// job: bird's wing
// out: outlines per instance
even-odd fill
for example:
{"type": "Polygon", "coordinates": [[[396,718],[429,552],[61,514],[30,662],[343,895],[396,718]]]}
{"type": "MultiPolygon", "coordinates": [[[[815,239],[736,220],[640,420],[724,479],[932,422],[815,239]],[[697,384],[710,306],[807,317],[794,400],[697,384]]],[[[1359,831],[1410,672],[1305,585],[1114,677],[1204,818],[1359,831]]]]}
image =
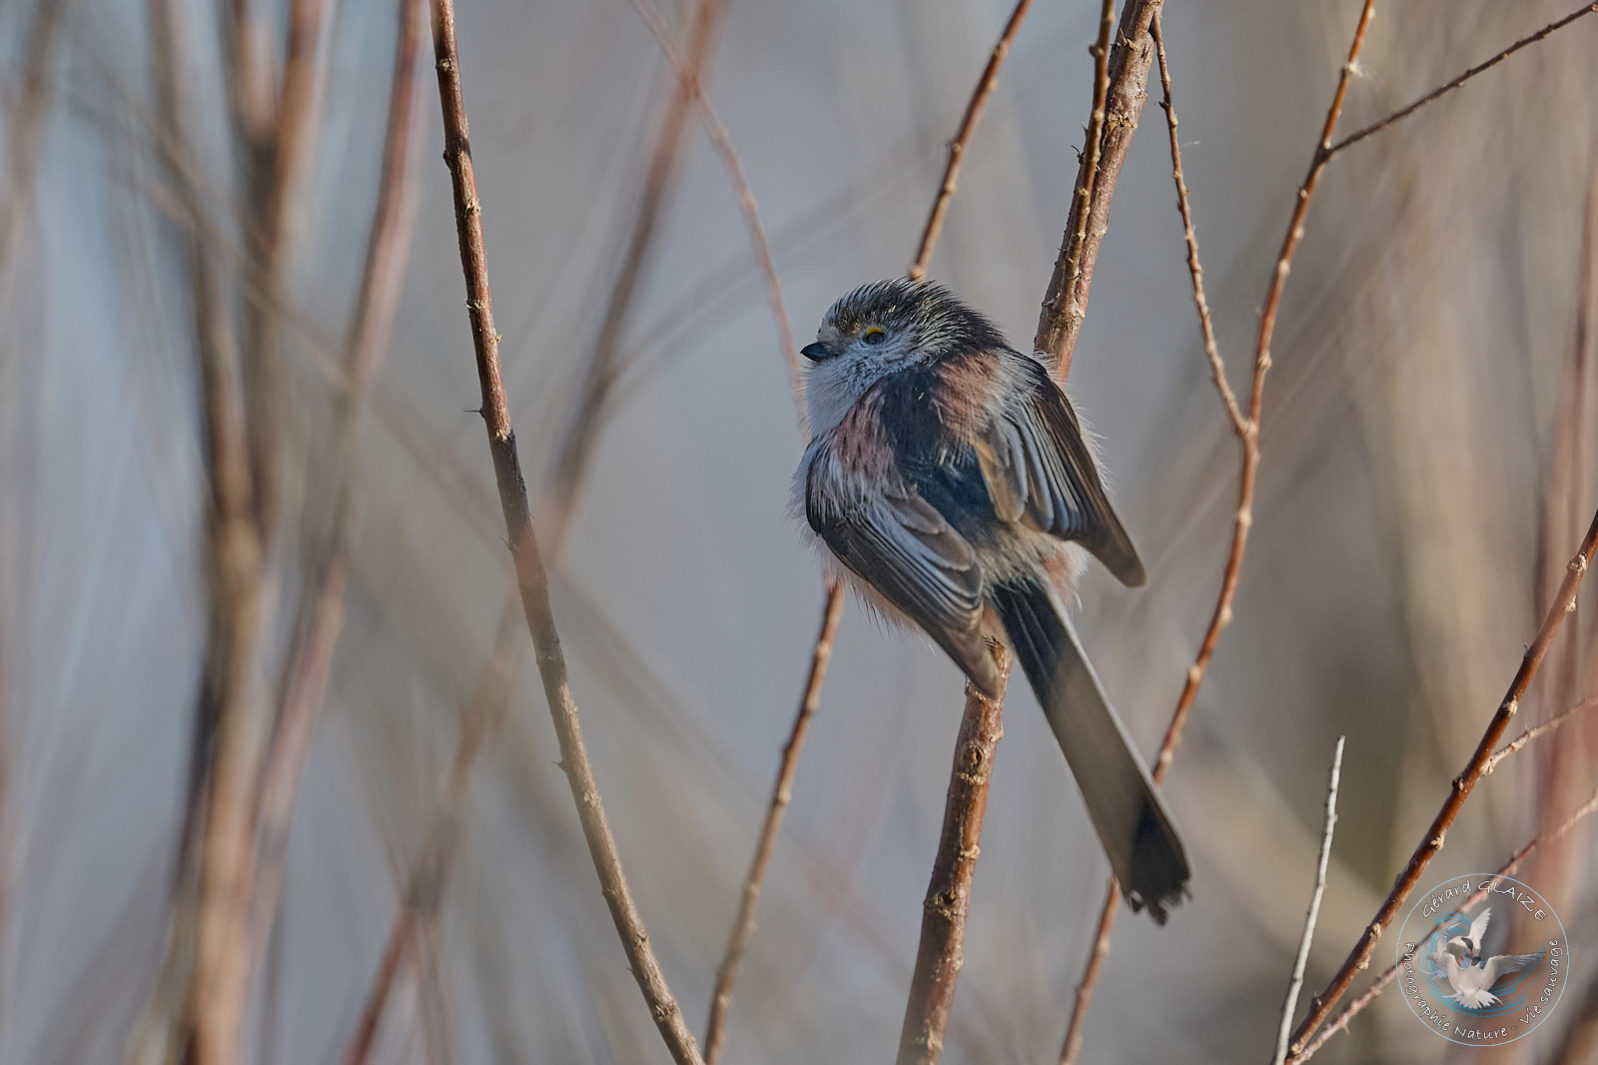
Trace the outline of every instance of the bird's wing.
{"type": "Polygon", "coordinates": [[[1129,587],[1143,584],[1145,571],[1130,538],[1111,507],[1073,409],[1044,366],[1034,358],[1010,352],[1005,369],[1020,375],[1020,400],[1001,407],[979,433],[974,445],[981,473],[998,518],[1023,525],[1081,543],[1129,587]]]}
{"type": "Polygon", "coordinates": [[[1541,952],[1526,954],[1492,956],[1484,965],[1483,987],[1491,987],[1499,980],[1511,975],[1519,973],[1535,965],[1543,956],[1541,952]]]}
{"type": "Polygon", "coordinates": [[[900,483],[870,499],[839,504],[815,489],[816,474],[813,466],[806,492],[806,514],[809,524],[845,565],[929,634],[985,693],[995,695],[1000,678],[980,631],[982,576],[971,547],[915,489],[900,483]]]}
{"type": "Polygon", "coordinates": [[[1490,922],[1492,912],[1489,906],[1470,923],[1470,938],[1475,945],[1477,952],[1481,950],[1484,934],[1490,922]]]}

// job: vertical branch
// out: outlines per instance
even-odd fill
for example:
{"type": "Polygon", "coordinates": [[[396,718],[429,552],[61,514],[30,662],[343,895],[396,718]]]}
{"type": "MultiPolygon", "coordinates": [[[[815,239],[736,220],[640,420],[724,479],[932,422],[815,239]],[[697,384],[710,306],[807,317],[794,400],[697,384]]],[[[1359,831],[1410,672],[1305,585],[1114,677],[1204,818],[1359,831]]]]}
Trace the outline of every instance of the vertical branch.
{"type": "Polygon", "coordinates": [[[598,413],[615,378],[614,360],[631,303],[652,243],[660,208],[675,168],[682,137],[698,85],[712,50],[728,0],[697,0],[690,29],[687,58],[688,77],[680,78],[660,129],[643,186],[643,193],[620,270],[611,288],[588,365],[588,373],[577,408],[559,452],[550,513],[550,552],[555,557],[561,552],[598,427],[598,413]]]}
{"type": "Polygon", "coordinates": [[[628,961],[660,1034],[678,1065],[703,1065],[700,1055],[652,950],[644,925],[626,881],[583,739],[548,595],[548,580],[532,528],[528,498],[503,385],[491,301],[482,219],[470,149],[455,30],[453,0],[432,0],[433,33],[446,148],[445,157],[450,173],[462,264],[485,422],[521,598],[566,774],[593,862],[628,961]]]}
{"type": "Polygon", "coordinates": [[[920,280],[925,276],[935,247],[940,237],[945,217],[957,186],[957,179],[969,144],[986,103],[996,86],[999,73],[1021,24],[1030,8],[1032,0],[1017,0],[970,98],[955,137],[948,145],[948,157],[939,190],[931,206],[915,258],[907,272],[909,279],[920,280]]]}
{"type": "Polygon", "coordinates": [[[1335,746],[1325,807],[1324,823],[1314,882],[1304,928],[1298,948],[1280,1022],[1273,1065],[1282,1065],[1286,1057],[1289,1036],[1298,997],[1302,987],[1319,910],[1325,887],[1334,830],[1337,819],[1336,808],[1345,738],[1340,736],[1335,746]]]}
{"type": "MultiPolygon", "coordinates": [[[[921,936],[895,1065],[934,1065],[939,1059],[961,965],[971,890],[996,745],[1002,735],[1001,714],[1003,693],[989,701],[968,684],[966,708],[957,741],[941,836],[927,895],[924,902],[921,936]]],[[[1009,650],[995,645],[993,652],[1000,678],[1009,677],[1009,650]]]]}
{"type": "Polygon", "coordinates": [[[1044,298],[1034,347],[1056,360],[1055,377],[1065,380],[1084,317],[1099,245],[1106,231],[1115,187],[1146,99],[1145,87],[1153,58],[1149,27],[1163,0],[1126,0],[1112,50],[1109,41],[1113,4],[1105,0],[1099,38],[1095,46],[1095,99],[1062,246],[1044,298]]]}
{"type": "MultiPolygon", "coordinates": [[[[1306,177],[1300,186],[1294,209],[1269,282],[1254,351],[1253,369],[1246,413],[1241,419],[1235,397],[1231,396],[1217,351],[1211,355],[1212,374],[1240,445],[1238,500],[1229,548],[1214,609],[1174,710],[1151,773],[1156,783],[1162,783],[1222,632],[1233,618],[1233,604],[1253,519],[1252,510],[1260,460],[1259,438],[1266,376],[1271,365],[1270,344],[1292,260],[1302,239],[1309,206],[1323,170],[1331,158],[1330,145],[1374,9],[1374,0],[1364,0],[1346,61],[1343,65],[1306,177]]],[[[1110,937],[1118,912],[1119,887],[1111,877],[1092,945],[1078,987],[1060,1056],[1061,1065],[1072,1065],[1081,1051],[1085,1019],[1102,965],[1110,950],[1110,937]]],[[[1184,207],[1182,213],[1189,244],[1190,271],[1208,353],[1214,341],[1207,319],[1195,239],[1192,235],[1190,211],[1184,207]]],[[[1179,142],[1176,137],[1174,105],[1167,108],[1179,204],[1186,201],[1186,185],[1181,173],[1179,142]]],[[[1162,81],[1169,105],[1169,74],[1160,38],[1162,81]]],[[[1158,32],[1151,19],[1151,32],[1158,32]]]]}
{"type": "Polygon", "coordinates": [[[343,609],[351,562],[357,504],[351,473],[359,438],[365,399],[386,353],[408,263],[417,205],[418,147],[417,62],[425,34],[426,10],[424,0],[400,0],[388,115],[377,196],[361,284],[349,328],[345,352],[347,381],[336,394],[331,479],[335,496],[330,530],[320,558],[312,567],[316,577],[303,602],[280,681],[276,728],[263,770],[259,812],[259,872],[252,908],[252,924],[258,946],[269,933],[281,888],[284,859],[296,796],[322,705],[343,620],[343,609]]]}

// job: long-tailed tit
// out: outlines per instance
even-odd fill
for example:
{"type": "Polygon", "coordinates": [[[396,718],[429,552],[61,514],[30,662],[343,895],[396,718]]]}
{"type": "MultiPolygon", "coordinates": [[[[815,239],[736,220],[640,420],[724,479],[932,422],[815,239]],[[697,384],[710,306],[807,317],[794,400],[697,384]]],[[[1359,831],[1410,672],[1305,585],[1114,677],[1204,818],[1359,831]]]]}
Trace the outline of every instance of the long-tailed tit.
{"type": "Polygon", "coordinates": [[[839,299],[826,314],[813,344],[808,345],[807,402],[813,436],[795,476],[795,504],[857,588],[888,617],[918,625],[943,648],[984,695],[995,696],[1002,684],[988,642],[1004,642],[1014,651],[1038,698],[1085,800],[1087,811],[1130,905],[1164,923],[1166,908],[1183,898],[1190,873],[1184,850],[1146,768],[1110,705],[1067,619],[1065,607],[1091,553],[1127,586],[1142,585],[1146,574],[1128,535],[1112,509],[1073,409],[1040,359],[1012,350],[994,324],[936,285],[899,279],[869,284],[839,299]]]}

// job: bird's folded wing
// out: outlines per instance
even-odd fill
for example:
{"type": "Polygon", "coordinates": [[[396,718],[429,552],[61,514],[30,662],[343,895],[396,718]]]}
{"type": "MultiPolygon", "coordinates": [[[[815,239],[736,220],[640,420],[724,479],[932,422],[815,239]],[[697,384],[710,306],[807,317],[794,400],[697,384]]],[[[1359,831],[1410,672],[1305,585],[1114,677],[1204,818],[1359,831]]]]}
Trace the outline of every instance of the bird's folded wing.
{"type": "Polygon", "coordinates": [[[899,484],[872,499],[836,505],[811,485],[806,493],[806,515],[810,525],[845,565],[926,631],[986,694],[995,694],[998,681],[995,667],[980,632],[982,576],[970,546],[913,488],[899,484]]]}
{"type": "Polygon", "coordinates": [[[1079,542],[1104,563],[1125,585],[1142,585],[1146,575],[1133,544],[1111,506],[1070,403],[1049,376],[1046,368],[1034,358],[1012,353],[1006,368],[1021,376],[1021,399],[1000,408],[979,434],[974,446],[982,475],[998,518],[1079,542]]]}

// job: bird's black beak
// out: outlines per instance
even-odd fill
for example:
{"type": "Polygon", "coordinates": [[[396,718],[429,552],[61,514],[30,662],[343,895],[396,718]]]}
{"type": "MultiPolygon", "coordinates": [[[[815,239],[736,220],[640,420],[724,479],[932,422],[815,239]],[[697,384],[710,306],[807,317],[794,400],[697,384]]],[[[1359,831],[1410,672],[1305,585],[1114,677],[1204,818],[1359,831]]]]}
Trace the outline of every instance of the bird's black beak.
{"type": "Polygon", "coordinates": [[[803,347],[800,352],[804,356],[814,362],[824,361],[834,356],[833,350],[820,342],[815,342],[803,347]]]}

